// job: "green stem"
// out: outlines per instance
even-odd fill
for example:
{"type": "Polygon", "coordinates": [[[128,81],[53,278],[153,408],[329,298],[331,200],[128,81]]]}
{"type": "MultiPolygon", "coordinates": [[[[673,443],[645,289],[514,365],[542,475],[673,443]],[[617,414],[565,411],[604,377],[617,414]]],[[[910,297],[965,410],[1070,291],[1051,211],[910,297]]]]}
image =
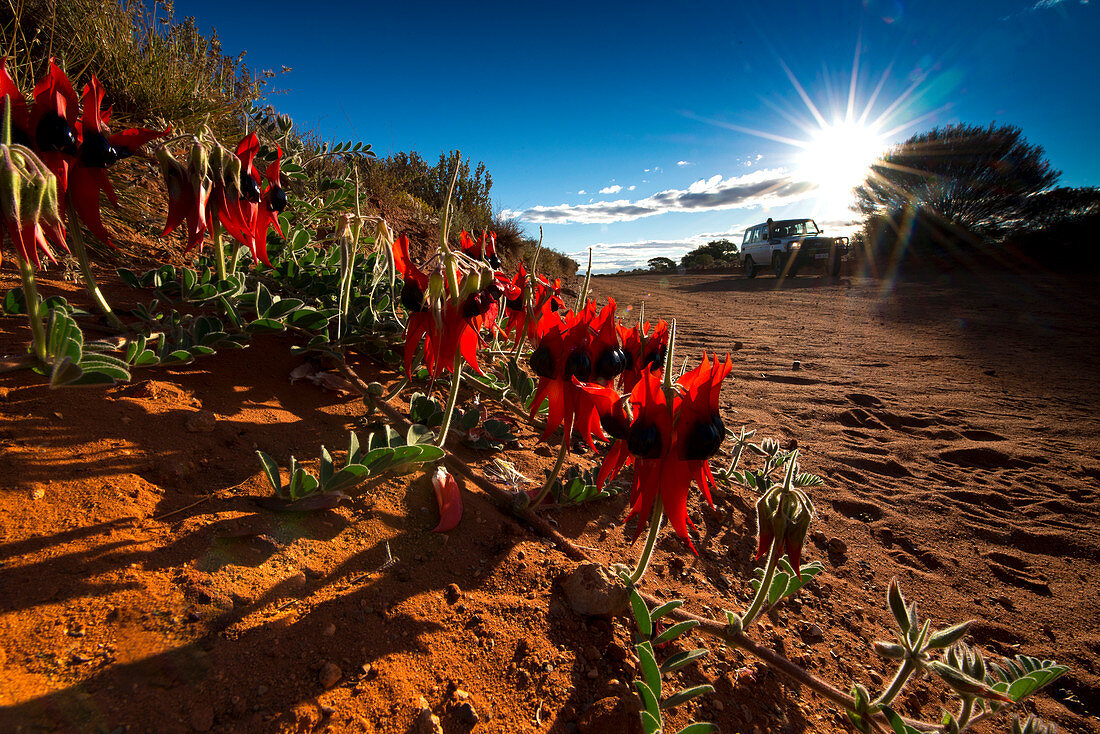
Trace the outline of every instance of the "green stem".
{"type": "Polygon", "coordinates": [[[957,723],[960,729],[966,728],[972,716],[975,699],[972,697],[967,697],[962,699],[962,705],[957,719],[957,723]]]}
{"type": "Polygon", "coordinates": [[[655,501],[649,524],[646,541],[636,567],[628,579],[631,584],[636,584],[642,579],[649,565],[664,516],[662,500],[658,497],[655,501]]]}
{"type": "Polygon", "coordinates": [[[18,258],[30,326],[32,333],[33,347],[35,355],[40,362],[44,364],[48,363],[46,336],[41,316],[41,303],[36,289],[33,266],[28,262],[18,258]]]}
{"type": "Polygon", "coordinates": [[[743,615],[743,625],[746,629],[761,611],[768,597],[771,584],[778,561],[782,554],[781,549],[782,537],[776,537],[770,548],[764,576],[749,607],[743,615]]]}
{"type": "Polygon", "coordinates": [[[229,260],[229,265],[227,271],[229,275],[235,275],[238,267],[241,247],[236,243],[232,243],[232,253],[229,260]]]}
{"type": "Polygon", "coordinates": [[[216,273],[219,281],[225,281],[227,278],[225,258],[221,227],[216,215],[212,217],[214,221],[212,232],[212,238],[214,249],[216,273]]]}
{"type": "Polygon", "coordinates": [[[568,420],[564,426],[562,443],[555,463],[545,483],[538,493],[532,500],[530,504],[531,509],[537,508],[542,501],[546,498],[559,474],[570,447],[572,430],[572,420],[568,420]]]}
{"type": "Polygon", "coordinates": [[[874,701],[873,706],[879,707],[889,705],[901,691],[916,668],[911,658],[907,658],[899,668],[887,689],[874,701]]]}
{"type": "Polygon", "coordinates": [[[460,355],[456,355],[453,367],[452,378],[450,387],[450,391],[441,426],[437,445],[443,448],[452,420],[455,411],[462,374],[463,363],[460,355]]]}
{"type": "Polygon", "coordinates": [[[103,312],[111,326],[121,331],[125,331],[125,326],[113,311],[100,290],[93,274],[84,241],[79,219],[72,201],[71,195],[67,195],[67,220],[69,224],[70,242],[72,249],[78,260],[85,285],[87,291],[99,309],[103,312]]]}

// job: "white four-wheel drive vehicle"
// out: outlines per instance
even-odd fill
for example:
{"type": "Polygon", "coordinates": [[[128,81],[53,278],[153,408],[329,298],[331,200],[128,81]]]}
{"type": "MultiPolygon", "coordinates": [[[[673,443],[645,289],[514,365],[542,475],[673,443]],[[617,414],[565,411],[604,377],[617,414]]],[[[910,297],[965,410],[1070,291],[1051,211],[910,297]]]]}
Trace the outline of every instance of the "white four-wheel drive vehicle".
{"type": "Polygon", "coordinates": [[[741,261],[747,277],[752,278],[763,268],[771,268],[776,277],[795,276],[800,269],[809,266],[822,266],[831,277],[839,274],[842,260],[850,251],[849,238],[824,236],[812,219],[791,219],[765,222],[749,228],[745,233],[741,251],[741,261]]]}

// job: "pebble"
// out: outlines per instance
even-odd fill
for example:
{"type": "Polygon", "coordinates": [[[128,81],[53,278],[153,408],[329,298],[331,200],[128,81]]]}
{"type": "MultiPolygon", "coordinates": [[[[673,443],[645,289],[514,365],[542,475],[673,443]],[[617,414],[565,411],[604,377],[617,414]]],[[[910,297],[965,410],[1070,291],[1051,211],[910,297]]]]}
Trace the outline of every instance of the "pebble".
{"type": "Polygon", "coordinates": [[[322,632],[322,636],[330,637],[334,636],[336,632],[336,628],[335,624],[330,622],[324,629],[322,632]]]}
{"type": "Polygon", "coordinates": [[[847,552],[847,544],[841,539],[837,537],[834,537],[828,540],[828,549],[830,553],[843,554],[847,552]]]}
{"type": "Polygon", "coordinates": [[[419,710],[414,723],[416,734],[443,734],[443,730],[439,718],[433,714],[427,703],[426,699],[420,697],[418,703],[419,710]]]}
{"type": "Polygon", "coordinates": [[[881,685],[884,681],[883,676],[876,671],[872,669],[869,673],[870,680],[876,685],[881,685]]]}
{"type": "Polygon", "coordinates": [[[319,681],[324,688],[328,689],[334,687],[342,677],[343,673],[339,666],[331,662],[326,662],[321,668],[319,674],[319,681]]]}
{"type": "Polygon", "coordinates": [[[456,718],[462,723],[469,727],[472,727],[477,724],[480,718],[476,710],[470,701],[464,701],[456,706],[455,711],[456,718]]]}
{"type": "Polygon", "coordinates": [[[799,371],[801,368],[801,362],[797,360],[795,360],[792,364],[792,371],[799,371]]]}
{"type": "Polygon", "coordinates": [[[445,598],[448,603],[454,605],[460,597],[461,593],[460,587],[455,583],[450,583],[445,589],[445,598]]]}

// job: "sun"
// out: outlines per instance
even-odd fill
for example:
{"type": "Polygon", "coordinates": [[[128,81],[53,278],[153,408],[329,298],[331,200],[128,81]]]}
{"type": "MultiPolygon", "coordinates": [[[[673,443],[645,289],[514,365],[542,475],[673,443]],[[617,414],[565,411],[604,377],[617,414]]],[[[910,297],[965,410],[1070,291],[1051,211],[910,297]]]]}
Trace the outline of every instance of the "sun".
{"type": "Polygon", "coordinates": [[[844,120],[822,125],[811,131],[808,140],[799,142],[802,149],[796,157],[795,166],[795,176],[817,185],[817,199],[829,208],[847,208],[852,202],[852,189],[864,182],[869,174],[871,165],[881,156],[886,146],[883,137],[874,125],[851,120],[844,120]]]}

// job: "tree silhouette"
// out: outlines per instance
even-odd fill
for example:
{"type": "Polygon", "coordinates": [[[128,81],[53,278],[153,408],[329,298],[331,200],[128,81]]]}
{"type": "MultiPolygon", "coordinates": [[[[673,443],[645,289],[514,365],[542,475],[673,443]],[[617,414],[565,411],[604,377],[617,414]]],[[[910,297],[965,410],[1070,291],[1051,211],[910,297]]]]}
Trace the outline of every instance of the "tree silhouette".
{"type": "Polygon", "coordinates": [[[867,216],[890,217],[904,211],[925,212],[954,226],[981,236],[996,237],[1018,226],[1026,215],[1028,199],[1051,187],[1060,175],[1045,159],[1042,147],[1028,144],[1018,127],[1008,125],[983,127],[959,124],[938,128],[914,136],[887,153],[874,165],[868,178],[855,192],[860,211],[867,216]]]}
{"type": "Polygon", "coordinates": [[[676,268],[676,263],[672,259],[665,257],[654,257],[649,260],[647,264],[651,269],[660,271],[661,270],[670,270],[676,268]]]}
{"type": "Polygon", "coordinates": [[[730,263],[735,262],[739,246],[727,239],[713,240],[693,250],[682,257],[681,264],[685,268],[708,267],[716,263],[730,263]]]}

